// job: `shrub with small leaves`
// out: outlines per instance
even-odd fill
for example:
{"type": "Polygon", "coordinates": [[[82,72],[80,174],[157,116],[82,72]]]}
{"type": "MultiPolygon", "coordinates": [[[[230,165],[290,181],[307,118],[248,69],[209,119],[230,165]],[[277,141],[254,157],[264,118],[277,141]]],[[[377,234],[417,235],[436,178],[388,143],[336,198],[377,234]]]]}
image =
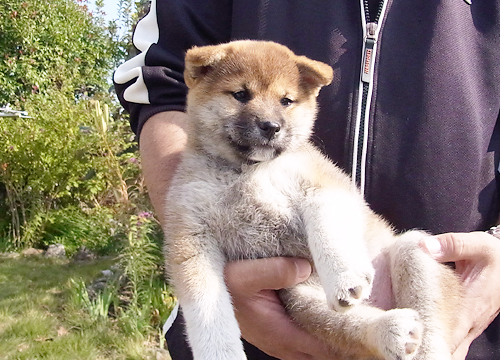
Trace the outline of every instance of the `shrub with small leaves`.
{"type": "Polygon", "coordinates": [[[47,96],[33,97],[26,107],[32,118],[0,118],[0,158],[2,162],[0,169],[0,182],[4,184],[9,212],[8,216],[11,220],[10,233],[16,246],[32,245],[34,239],[24,236],[23,229],[27,229],[30,221],[51,211],[70,206],[89,208],[104,206],[112,208],[119,203],[123,211],[136,206],[128,201],[128,191],[143,191],[138,162],[129,160],[137,158],[135,145],[126,120],[120,116],[107,124],[106,131],[96,129],[94,112],[89,101],[83,100],[75,101],[55,90],[47,96]]]}
{"type": "Polygon", "coordinates": [[[0,5],[0,94],[0,105],[13,104],[19,106],[31,96],[37,94],[46,94],[49,89],[67,89],[78,97],[87,94],[94,94],[109,88],[109,76],[118,59],[124,56],[119,42],[113,39],[116,29],[108,28],[101,23],[99,17],[93,16],[89,13],[86,1],[80,0],[1,0],[0,5]]]}

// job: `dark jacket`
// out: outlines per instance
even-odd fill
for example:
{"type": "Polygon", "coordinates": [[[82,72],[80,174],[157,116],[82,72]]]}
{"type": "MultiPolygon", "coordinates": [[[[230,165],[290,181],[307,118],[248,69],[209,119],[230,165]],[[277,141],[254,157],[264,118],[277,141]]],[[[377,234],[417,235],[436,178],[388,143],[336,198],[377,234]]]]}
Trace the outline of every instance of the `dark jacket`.
{"type": "MultiPolygon", "coordinates": [[[[334,82],[320,92],[320,107],[314,138],[320,148],[340,166],[353,175],[372,208],[385,217],[399,230],[419,228],[435,233],[484,230],[498,221],[500,205],[499,185],[500,127],[500,0],[473,0],[472,6],[461,0],[407,1],[389,0],[381,7],[370,1],[371,11],[363,11],[363,1],[326,0],[153,0],[150,14],[139,23],[134,40],[142,54],[118,68],[115,74],[115,84],[121,103],[130,112],[132,128],[137,132],[151,115],[166,110],[184,110],[186,90],[182,77],[184,53],[190,46],[220,43],[235,39],[268,39],[287,45],[296,53],[330,64],[334,70],[334,82]],[[377,23],[377,39],[365,41],[367,24],[371,22],[377,23]],[[370,64],[364,64],[364,43],[370,49],[375,42],[370,64]],[[361,70],[368,70],[361,82],[361,70]]],[[[483,337],[474,343],[468,359],[500,359],[499,327],[494,323],[483,337]]]]}

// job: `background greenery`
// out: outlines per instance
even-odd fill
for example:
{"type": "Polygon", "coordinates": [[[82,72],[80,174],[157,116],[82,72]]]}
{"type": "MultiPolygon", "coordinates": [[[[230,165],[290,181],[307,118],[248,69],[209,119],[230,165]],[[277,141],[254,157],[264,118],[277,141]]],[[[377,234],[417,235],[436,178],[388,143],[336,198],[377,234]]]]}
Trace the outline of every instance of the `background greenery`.
{"type": "MultiPolygon", "coordinates": [[[[111,319],[129,334],[146,337],[156,334],[160,324],[169,313],[173,301],[164,282],[161,249],[161,233],[158,223],[151,215],[152,211],[140,171],[140,161],[134,136],[129,129],[127,116],[120,107],[113,92],[111,77],[113,70],[135,52],[131,42],[133,23],[147,11],[148,1],[120,0],[115,22],[107,22],[102,14],[103,0],[97,0],[97,10],[90,13],[87,0],[2,0],[0,4],[0,106],[27,111],[30,117],[0,117],[0,252],[19,252],[28,247],[45,249],[52,244],[64,244],[69,258],[83,246],[102,256],[111,256],[118,270],[116,278],[110,282],[106,291],[85,300],[87,280],[71,279],[66,290],[73,295],[65,299],[84,299],[72,302],[91,318],[98,303],[103,314],[112,314],[111,319]],[[123,302],[123,292],[129,294],[123,302]]],[[[3,279],[0,286],[5,287],[9,280],[3,279]]],[[[0,260],[0,266],[8,260],[0,260]]]]}
{"type": "MultiPolygon", "coordinates": [[[[123,213],[130,214],[147,209],[134,136],[128,128],[127,117],[122,111],[111,90],[111,75],[114,68],[128,57],[132,19],[138,15],[132,11],[132,1],[122,0],[119,5],[119,21],[106,24],[103,17],[89,12],[84,0],[56,0],[48,2],[40,0],[4,0],[0,6],[0,106],[9,105],[15,109],[28,111],[31,118],[0,118],[0,173],[2,209],[0,228],[1,243],[8,247],[23,247],[29,245],[48,245],[54,238],[44,238],[45,225],[53,223],[63,209],[67,209],[73,217],[76,209],[103,220],[103,226],[111,230],[114,226],[108,222],[110,215],[123,223],[123,213]]],[[[144,4],[136,3],[139,9],[144,4]]]]}

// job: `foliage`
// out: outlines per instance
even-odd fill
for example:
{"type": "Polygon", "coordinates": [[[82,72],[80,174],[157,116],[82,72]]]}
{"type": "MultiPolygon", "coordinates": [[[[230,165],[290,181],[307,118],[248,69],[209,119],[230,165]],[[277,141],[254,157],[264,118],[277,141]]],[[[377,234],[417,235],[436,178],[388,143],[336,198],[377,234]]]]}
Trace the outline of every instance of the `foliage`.
{"type": "MultiPolygon", "coordinates": [[[[127,229],[126,244],[120,255],[120,263],[126,276],[135,284],[140,284],[149,278],[156,268],[158,263],[158,260],[161,256],[157,245],[151,240],[150,235],[153,231],[153,227],[155,223],[152,219],[152,215],[146,211],[140,214],[131,216],[127,229]]],[[[139,289],[134,289],[136,295],[139,289]]]]}
{"type": "Polygon", "coordinates": [[[106,91],[109,86],[108,79],[114,65],[124,55],[119,43],[112,39],[117,28],[107,28],[100,25],[98,17],[93,17],[89,14],[84,0],[54,0],[49,2],[42,0],[3,0],[0,4],[0,84],[0,105],[12,104],[23,105],[23,100],[27,100],[34,94],[47,94],[48,89],[67,90],[78,96],[106,91]]]}
{"type": "Polygon", "coordinates": [[[73,301],[77,307],[85,309],[90,317],[91,320],[98,321],[107,319],[112,304],[113,305],[118,306],[117,283],[110,281],[100,294],[99,292],[94,299],[91,299],[87,290],[84,279],[75,280],[71,277],[70,284],[73,301]]]}
{"type": "Polygon", "coordinates": [[[139,191],[144,195],[142,180],[139,175],[139,165],[134,148],[133,136],[129,131],[127,122],[122,117],[108,123],[104,131],[101,119],[97,118],[90,101],[82,100],[75,102],[57,91],[49,92],[51,96],[35,96],[26,106],[33,118],[0,118],[0,181],[4,184],[11,221],[10,235],[13,239],[15,246],[31,245],[38,240],[22,230],[27,229],[31,220],[49,218],[48,212],[70,206],[78,206],[82,209],[120,204],[127,209],[133,207],[128,200],[128,191],[139,191]]]}
{"type": "MultiPolygon", "coordinates": [[[[140,176],[135,144],[126,119],[108,92],[111,72],[125,57],[132,10],[130,0],[121,0],[118,25],[111,22],[106,25],[102,13],[102,0],[97,1],[98,9],[93,15],[87,8],[87,0],[56,0],[49,2],[38,0],[4,0],[0,5],[0,105],[9,103],[19,109],[27,110],[31,118],[0,118],[0,244],[9,239],[10,247],[24,247],[40,242],[46,245],[52,240],[44,238],[44,231],[67,206],[74,220],[77,206],[83,212],[93,208],[109,208],[117,218],[148,206],[143,199],[145,194],[140,176]],[[127,36],[121,35],[121,26],[126,26],[127,36]]],[[[82,215],[83,226],[88,223],[82,215]]],[[[112,231],[106,225],[104,231],[112,231]]]]}
{"type": "Polygon", "coordinates": [[[109,315],[118,321],[120,330],[129,336],[142,337],[153,334],[157,331],[161,331],[161,327],[173,308],[175,301],[163,277],[163,257],[152,235],[157,224],[152,219],[150,213],[144,213],[131,216],[129,225],[125,230],[127,234],[125,243],[120,255],[115,275],[107,280],[106,287],[94,297],[89,297],[88,290],[83,281],[73,281],[72,289],[74,302],[80,307],[84,309],[94,321],[100,321],[109,315]]]}
{"type": "Polygon", "coordinates": [[[31,219],[24,231],[23,239],[30,239],[33,246],[44,248],[51,244],[61,244],[65,246],[66,253],[69,257],[82,247],[100,254],[105,254],[117,252],[121,246],[118,238],[112,235],[120,225],[113,218],[113,214],[107,208],[98,208],[90,209],[85,212],[76,207],[67,207],[46,212],[38,212],[35,217],[31,219]]]}
{"type": "Polygon", "coordinates": [[[160,320],[164,321],[169,314],[174,301],[167,289],[163,277],[163,257],[152,235],[157,224],[153,221],[150,213],[145,212],[135,216],[131,216],[127,232],[127,241],[120,255],[120,265],[127,279],[127,289],[130,294],[130,303],[128,308],[121,318],[123,327],[131,334],[143,334],[151,329],[151,325],[159,325],[160,320]]]}

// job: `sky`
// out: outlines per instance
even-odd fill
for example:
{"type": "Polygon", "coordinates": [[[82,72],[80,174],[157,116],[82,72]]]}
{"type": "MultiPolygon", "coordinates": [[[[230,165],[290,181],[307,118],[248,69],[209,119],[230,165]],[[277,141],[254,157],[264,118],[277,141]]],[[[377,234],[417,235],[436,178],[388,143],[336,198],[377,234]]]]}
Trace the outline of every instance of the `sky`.
{"type": "MultiPolygon", "coordinates": [[[[105,17],[107,21],[115,20],[117,17],[117,13],[119,0],[104,0],[104,6],[103,10],[106,14],[105,17]]],[[[95,0],[89,0],[89,6],[91,10],[95,10],[95,0]]]]}

